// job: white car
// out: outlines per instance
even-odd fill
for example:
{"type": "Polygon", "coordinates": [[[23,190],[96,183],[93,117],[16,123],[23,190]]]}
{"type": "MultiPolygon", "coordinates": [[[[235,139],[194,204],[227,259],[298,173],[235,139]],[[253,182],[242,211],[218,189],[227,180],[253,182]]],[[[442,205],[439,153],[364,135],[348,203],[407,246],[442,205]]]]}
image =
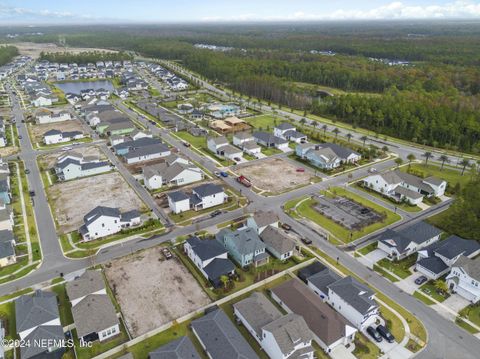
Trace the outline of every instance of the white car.
{"type": "Polygon", "coordinates": [[[377,172],[376,168],[373,167],[369,169],[368,172],[371,173],[376,173],[377,172]]]}
{"type": "Polygon", "coordinates": [[[216,177],[220,177],[221,175],[219,171],[215,171],[214,174],[216,177]]]}

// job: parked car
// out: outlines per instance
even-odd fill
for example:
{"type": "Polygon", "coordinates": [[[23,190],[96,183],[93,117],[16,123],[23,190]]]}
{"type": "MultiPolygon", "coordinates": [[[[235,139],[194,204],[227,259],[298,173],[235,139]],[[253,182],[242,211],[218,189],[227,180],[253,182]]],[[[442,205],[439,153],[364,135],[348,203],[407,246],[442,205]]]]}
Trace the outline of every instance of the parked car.
{"type": "Polygon", "coordinates": [[[216,177],[220,177],[221,175],[219,171],[215,171],[214,174],[216,177]]]}
{"type": "Polygon", "coordinates": [[[222,212],[219,210],[215,210],[215,211],[210,214],[210,215],[212,218],[217,216],[221,214],[222,212]]]}
{"type": "Polygon", "coordinates": [[[307,238],[302,237],[301,240],[304,244],[309,245],[313,244],[312,243],[312,240],[307,238]]]}
{"type": "Polygon", "coordinates": [[[241,162],[241,158],[238,157],[234,157],[234,161],[239,162],[241,162]]]}
{"type": "Polygon", "coordinates": [[[228,173],[223,171],[219,173],[221,174],[220,175],[223,177],[228,177],[228,173]]]}
{"type": "Polygon", "coordinates": [[[291,226],[285,223],[282,223],[281,226],[284,230],[290,231],[291,230],[291,226]]]}
{"type": "Polygon", "coordinates": [[[395,340],[394,336],[393,336],[387,328],[382,325],[378,325],[376,329],[378,333],[390,343],[393,343],[395,340]]]}
{"type": "Polygon", "coordinates": [[[420,285],[426,282],[427,282],[428,278],[425,276],[423,275],[421,276],[416,279],[415,280],[415,284],[420,285]]]}
{"type": "Polygon", "coordinates": [[[368,327],[367,327],[366,331],[374,340],[378,342],[382,342],[383,340],[382,336],[376,331],[376,329],[371,326],[370,326],[368,327]]]}
{"type": "Polygon", "coordinates": [[[305,172],[305,169],[303,168],[298,168],[297,167],[296,172],[301,172],[301,173],[305,172]]]}
{"type": "Polygon", "coordinates": [[[173,256],[169,249],[168,248],[164,248],[163,247],[162,252],[165,258],[166,259],[168,260],[172,258],[173,256]]]}
{"type": "Polygon", "coordinates": [[[22,136],[20,135],[18,135],[18,139],[22,139],[22,136]]]}
{"type": "Polygon", "coordinates": [[[377,172],[376,168],[373,167],[369,169],[368,172],[371,173],[376,173],[377,172]]]}
{"type": "Polygon", "coordinates": [[[184,140],[183,145],[186,147],[190,147],[191,145],[191,144],[185,141],[184,140]]]}
{"type": "Polygon", "coordinates": [[[27,167],[27,169],[25,169],[25,173],[28,174],[30,173],[30,171],[27,167]]]}
{"type": "Polygon", "coordinates": [[[36,196],[35,195],[35,191],[31,190],[33,191],[29,191],[29,195],[32,197],[36,196]]]}

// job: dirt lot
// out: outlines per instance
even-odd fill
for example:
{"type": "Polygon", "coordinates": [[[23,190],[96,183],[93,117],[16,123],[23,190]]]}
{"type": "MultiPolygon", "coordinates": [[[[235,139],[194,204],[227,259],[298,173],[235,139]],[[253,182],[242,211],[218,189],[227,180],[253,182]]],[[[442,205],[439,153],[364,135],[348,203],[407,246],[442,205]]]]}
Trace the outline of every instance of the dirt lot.
{"type": "Polygon", "coordinates": [[[83,216],[99,205],[120,208],[121,211],[126,211],[134,209],[142,210],[146,209],[145,205],[117,171],[105,174],[63,182],[56,183],[47,189],[48,198],[53,207],[54,215],[57,221],[61,235],[78,229],[83,223],[83,216]]]}
{"type": "Polygon", "coordinates": [[[13,44],[18,48],[21,55],[25,55],[35,57],[33,58],[39,57],[41,52],[64,52],[66,51],[70,53],[78,53],[90,51],[117,52],[115,51],[106,49],[86,48],[71,48],[65,49],[64,47],[60,47],[55,44],[51,43],[38,43],[22,42],[13,44]]]}
{"type": "Polygon", "coordinates": [[[110,285],[120,305],[128,328],[133,337],[137,337],[161,325],[171,321],[208,304],[210,300],[190,273],[175,256],[172,260],[163,260],[160,246],[136,254],[118,259],[106,265],[106,275],[110,285]]]}
{"type": "MultiPolygon", "coordinates": [[[[74,147],[71,152],[77,153],[82,155],[85,157],[95,157],[101,160],[105,160],[106,158],[105,154],[101,151],[99,147],[95,146],[88,146],[84,147],[74,147]]],[[[43,170],[49,169],[53,167],[59,157],[69,151],[59,151],[61,152],[56,152],[39,157],[39,161],[43,170]]]]}
{"type": "Polygon", "coordinates": [[[48,131],[53,129],[58,130],[63,132],[74,131],[79,131],[84,133],[84,129],[81,124],[80,120],[70,120],[61,122],[33,125],[29,126],[30,131],[32,136],[32,142],[36,143],[43,142],[43,134],[48,131]]]}
{"type": "Polygon", "coordinates": [[[295,171],[298,167],[291,163],[282,159],[274,158],[255,162],[238,168],[236,172],[248,178],[255,187],[272,192],[281,192],[291,188],[310,183],[312,176],[308,171],[303,173],[295,171]]]}

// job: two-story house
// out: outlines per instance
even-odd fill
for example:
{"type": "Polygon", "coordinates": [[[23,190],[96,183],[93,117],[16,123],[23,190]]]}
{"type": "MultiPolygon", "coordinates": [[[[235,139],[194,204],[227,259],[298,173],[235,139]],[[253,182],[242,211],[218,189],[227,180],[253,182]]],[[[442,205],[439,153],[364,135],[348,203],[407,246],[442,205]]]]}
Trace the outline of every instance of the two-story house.
{"type": "Polygon", "coordinates": [[[477,303],[480,299],[480,257],[472,259],[462,255],[452,267],[452,268],[446,279],[447,284],[450,291],[458,294],[472,303],[477,303]]]}
{"type": "Polygon", "coordinates": [[[247,227],[252,228],[256,230],[259,235],[269,226],[277,228],[279,227],[279,217],[272,211],[260,211],[255,212],[252,217],[248,217],[246,223],[247,227]]]}
{"type": "Polygon", "coordinates": [[[276,136],[284,139],[290,141],[298,143],[304,143],[308,140],[306,135],[302,133],[297,131],[295,126],[289,123],[285,122],[282,123],[274,127],[274,136],[276,136]]]}
{"type": "Polygon", "coordinates": [[[192,193],[190,196],[184,192],[180,191],[171,192],[167,194],[169,206],[173,213],[180,213],[192,209],[196,211],[199,210],[206,209],[220,205],[227,201],[228,197],[223,188],[217,184],[207,183],[198,186],[192,189],[192,193]]]}

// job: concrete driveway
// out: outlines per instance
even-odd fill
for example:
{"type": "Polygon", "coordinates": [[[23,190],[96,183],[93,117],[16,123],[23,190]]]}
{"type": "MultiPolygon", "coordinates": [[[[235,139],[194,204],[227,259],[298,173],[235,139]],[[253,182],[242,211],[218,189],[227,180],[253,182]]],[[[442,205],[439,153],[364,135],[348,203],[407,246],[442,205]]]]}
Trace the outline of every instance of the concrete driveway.
{"type": "Polygon", "coordinates": [[[334,359],[355,359],[356,357],[352,354],[350,350],[343,345],[338,345],[329,353],[330,357],[334,359]]]}
{"type": "Polygon", "coordinates": [[[432,305],[432,308],[438,312],[442,316],[450,320],[455,320],[459,311],[464,308],[471,304],[470,302],[457,294],[453,294],[443,302],[439,304],[432,305]]]}
{"type": "Polygon", "coordinates": [[[364,256],[358,257],[358,260],[370,268],[373,268],[373,265],[377,262],[387,257],[387,253],[380,249],[376,249],[364,256]]]}
{"type": "Polygon", "coordinates": [[[420,285],[415,284],[415,280],[423,274],[419,273],[411,272],[415,273],[406,278],[395,283],[400,288],[407,293],[412,294],[416,291],[422,286],[420,285]]]}

